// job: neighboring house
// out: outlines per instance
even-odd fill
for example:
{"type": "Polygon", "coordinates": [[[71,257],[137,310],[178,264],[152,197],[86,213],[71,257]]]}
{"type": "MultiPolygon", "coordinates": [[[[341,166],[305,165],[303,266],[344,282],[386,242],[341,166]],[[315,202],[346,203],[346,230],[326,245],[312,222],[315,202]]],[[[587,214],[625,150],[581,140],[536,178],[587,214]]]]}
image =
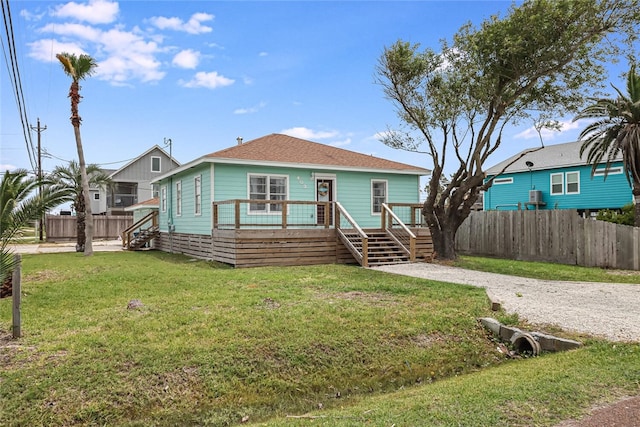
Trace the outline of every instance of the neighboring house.
{"type": "Polygon", "coordinates": [[[151,182],[159,176],[179,167],[181,165],[157,144],[117,170],[104,170],[113,181],[113,185],[105,190],[91,189],[92,205],[92,213],[97,214],[120,215],[130,215],[131,211],[124,209],[138,203],[158,196],[158,189],[153,187],[151,182]]]}
{"type": "MultiPolygon", "coordinates": [[[[405,164],[280,134],[272,134],[244,143],[238,138],[238,145],[200,157],[151,181],[160,188],[159,216],[161,248],[168,249],[167,242],[171,238],[171,250],[224,261],[227,255],[230,263],[237,265],[238,249],[237,240],[227,243],[231,248],[226,255],[211,256],[209,247],[213,246],[216,252],[217,239],[230,229],[250,229],[253,237],[268,229],[272,239],[283,229],[334,229],[334,202],[339,202],[360,228],[381,228],[383,203],[419,204],[420,178],[431,173],[428,169],[405,164]],[[199,254],[195,246],[204,248],[199,254]],[[266,203],[255,203],[264,199],[266,203]]],[[[286,234],[290,238],[295,234],[302,235],[299,231],[286,234]]],[[[332,255],[335,259],[335,242],[332,255]]],[[[237,234],[229,239],[238,239],[237,234]]],[[[308,230],[308,237],[314,233],[308,230]]]]}
{"type": "Polygon", "coordinates": [[[526,150],[486,170],[487,179],[494,176],[511,163],[494,181],[490,189],[484,193],[484,210],[545,209],[574,209],[584,216],[590,216],[602,209],[618,209],[632,201],[631,187],[624,173],[622,160],[613,161],[605,180],[605,164],[599,165],[592,177],[592,166],[580,157],[581,141],[547,146],[543,148],[526,150]]]}

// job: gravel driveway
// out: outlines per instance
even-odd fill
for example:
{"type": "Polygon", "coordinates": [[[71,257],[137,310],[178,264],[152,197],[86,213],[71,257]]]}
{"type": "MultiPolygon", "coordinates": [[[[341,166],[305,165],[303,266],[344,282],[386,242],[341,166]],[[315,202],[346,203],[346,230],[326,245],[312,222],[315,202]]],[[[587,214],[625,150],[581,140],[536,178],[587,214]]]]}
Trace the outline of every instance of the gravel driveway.
{"type": "Polygon", "coordinates": [[[541,280],[468,270],[431,263],[414,263],[376,267],[372,269],[398,274],[446,282],[470,285],[485,288],[489,297],[492,301],[501,303],[503,308],[510,313],[515,313],[532,323],[557,325],[563,329],[600,336],[613,341],[640,341],[640,284],[620,284],[585,282],[572,282],[541,280]]]}

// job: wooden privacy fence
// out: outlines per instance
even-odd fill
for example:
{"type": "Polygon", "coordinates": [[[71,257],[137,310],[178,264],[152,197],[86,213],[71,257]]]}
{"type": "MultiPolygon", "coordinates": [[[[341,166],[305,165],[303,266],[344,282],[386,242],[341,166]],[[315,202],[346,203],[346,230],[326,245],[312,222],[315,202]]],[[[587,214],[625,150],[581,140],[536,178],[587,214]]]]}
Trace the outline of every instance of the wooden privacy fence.
{"type": "Polygon", "coordinates": [[[488,255],[502,258],[533,261],[544,261],[593,267],[640,270],[640,228],[581,218],[575,210],[543,210],[533,211],[522,210],[518,211],[496,211],[472,212],[459,229],[456,238],[456,251],[461,254],[488,255]]]}
{"type": "MultiPolygon", "coordinates": [[[[77,235],[77,219],[75,216],[53,215],[46,215],[46,240],[49,242],[75,240],[77,235]]],[[[93,217],[94,227],[94,239],[117,239],[123,231],[133,224],[133,216],[124,215],[124,216],[97,215],[93,217]]]]}

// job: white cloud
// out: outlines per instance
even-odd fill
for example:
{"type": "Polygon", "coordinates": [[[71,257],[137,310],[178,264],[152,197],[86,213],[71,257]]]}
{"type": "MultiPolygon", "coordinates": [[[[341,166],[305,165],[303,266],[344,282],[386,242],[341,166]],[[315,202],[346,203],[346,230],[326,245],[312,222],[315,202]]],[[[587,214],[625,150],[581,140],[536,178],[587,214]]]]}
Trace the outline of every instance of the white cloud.
{"type": "Polygon", "coordinates": [[[304,139],[312,140],[316,140],[332,138],[336,137],[339,133],[336,131],[315,131],[311,129],[303,127],[295,127],[283,130],[280,133],[299,138],[304,139]]]}
{"type": "Polygon", "coordinates": [[[107,0],[91,0],[87,3],[80,3],[70,2],[56,7],[52,15],[61,18],[71,18],[95,24],[107,24],[112,22],[116,19],[119,12],[119,3],[107,0]]]}
{"type": "Polygon", "coordinates": [[[200,34],[212,32],[212,28],[203,24],[203,22],[207,22],[214,19],[214,15],[203,13],[194,13],[188,21],[186,22],[179,18],[175,17],[154,17],[150,18],[150,21],[153,25],[162,30],[167,29],[186,32],[190,34],[200,34]]]}
{"type": "Polygon", "coordinates": [[[27,21],[38,21],[42,19],[45,15],[44,13],[34,13],[29,11],[25,9],[24,9],[20,11],[20,16],[22,17],[27,21]]]}
{"type": "Polygon", "coordinates": [[[260,52],[259,55],[259,57],[264,57],[268,56],[268,53],[266,52],[260,52]]]}
{"type": "Polygon", "coordinates": [[[553,139],[558,136],[564,133],[569,132],[582,127],[579,121],[562,121],[557,123],[560,127],[560,130],[543,128],[540,132],[533,126],[519,133],[514,136],[515,139],[530,139],[534,138],[553,139]]]}
{"type": "Polygon", "coordinates": [[[11,171],[18,169],[17,166],[10,164],[0,164],[0,172],[11,171]]]}
{"type": "Polygon", "coordinates": [[[40,32],[57,34],[65,37],[66,38],[74,37],[93,42],[99,42],[102,31],[96,28],[86,25],[80,24],[67,23],[63,24],[48,24],[41,28],[40,32]]]}
{"type": "Polygon", "coordinates": [[[172,61],[173,65],[181,68],[190,69],[195,69],[199,63],[201,54],[191,49],[182,50],[182,51],[175,55],[172,61]]]}
{"type": "Polygon", "coordinates": [[[266,102],[261,102],[257,105],[252,107],[246,108],[241,108],[234,110],[234,114],[240,114],[238,115],[245,114],[256,113],[267,105],[266,102]]]}
{"type": "Polygon", "coordinates": [[[341,147],[345,146],[350,145],[352,141],[351,138],[346,138],[346,139],[339,141],[335,141],[330,143],[329,145],[332,146],[337,147],[341,147]]]}
{"type": "Polygon", "coordinates": [[[232,85],[235,81],[220,75],[216,71],[212,72],[197,72],[193,79],[187,82],[187,81],[180,80],[179,83],[181,86],[191,88],[202,87],[210,89],[215,89],[221,87],[232,85]]]}
{"type": "Polygon", "coordinates": [[[28,56],[37,60],[45,62],[50,62],[57,61],[55,54],[65,52],[78,55],[86,53],[82,47],[75,43],[64,43],[54,39],[42,39],[27,45],[31,48],[30,49],[28,56]]]}

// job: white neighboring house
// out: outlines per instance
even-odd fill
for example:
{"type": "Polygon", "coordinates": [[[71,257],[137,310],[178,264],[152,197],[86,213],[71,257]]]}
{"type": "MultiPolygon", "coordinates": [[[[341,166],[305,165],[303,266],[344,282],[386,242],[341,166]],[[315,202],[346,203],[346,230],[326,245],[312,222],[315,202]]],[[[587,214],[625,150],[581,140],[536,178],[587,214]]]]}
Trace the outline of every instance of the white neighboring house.
{"type": "Polygon", "coordinates": [[[180,166],[180,164],[158,145],[155,145],[148,150],[118,169],[102,169],[113,181],[111,188],[102,189],[94,188],[90,189],[92,204],[92,214],[121,215],[131,215],[132,212],[124,209],[139,203],[159,196],[157,185],[152,185],[150,181],[180,166]]]}

